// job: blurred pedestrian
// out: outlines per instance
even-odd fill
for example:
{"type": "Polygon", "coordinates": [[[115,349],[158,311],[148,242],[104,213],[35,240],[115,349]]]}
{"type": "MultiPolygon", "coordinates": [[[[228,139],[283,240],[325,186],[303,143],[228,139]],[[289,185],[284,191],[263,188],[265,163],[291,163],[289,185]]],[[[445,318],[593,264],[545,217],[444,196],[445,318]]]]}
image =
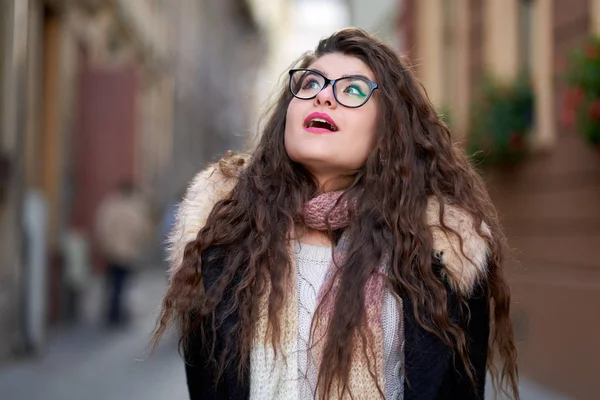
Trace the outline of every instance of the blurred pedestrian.
{"type": "Polygon", "coordinates": [[[516,354],[509,312],[510,296],[502,271],[504,237],[484,184],[443,122],[410,69],[392,49],[359,29],[344,29],[319,42],[315,52],[299,59],[268,118],[258,146],[250,157],[230,155],[196,177],[188,191],[172,237],[171,278],[154,339],[158,340],[172,321],[181,329],[190,399],[455,399],[483,399],[487,364],[501,368],[491,372],[518,399],[516,354]]]}
{"type": "Polygon", "coordinates": [[[95,228],[98,247],[106,263],[107,293],[107,321],[109,325],[114,326],[124,325],[130,320],[130,313],[124,301],[126,297],[126,290],[133,272],[140,267],[143,249],[149,238],[150,231],[149,212],[148,206],[139,190],[132,181],[123,181],[115,191],[107,195],[100,205],[96,215],[95,228]]]}
{"type": "Polygon", "coordinates": [[[85,233],[82,229],[72,226],[67,231],[63,239],[63,249],[65,273],[64,280],[66,295],[66,317],[69,322],[78,323],[81,317],[82,297],[89,283],[90,269],[90,263],[89,244],[85,233]]]}

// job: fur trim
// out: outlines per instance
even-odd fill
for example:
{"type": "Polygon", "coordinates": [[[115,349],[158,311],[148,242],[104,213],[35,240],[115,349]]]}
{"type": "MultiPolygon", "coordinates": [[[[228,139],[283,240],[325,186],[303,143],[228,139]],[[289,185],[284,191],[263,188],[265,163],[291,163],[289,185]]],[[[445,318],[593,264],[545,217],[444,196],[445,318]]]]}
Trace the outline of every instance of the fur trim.
{"type": "Polygon", "coordinates": [[[186,245],[196,239],[198,233],[206,223],[208,216],[217,202],[227,196],[235,186],[239,172],[248,160],[248,156],[241,156],[230,154],[196,175],[189,186],[183,200],[178,207],[175,224],[167,240],[168,258],[171,277],[181,266],[186,245]]]}
{"type": "MultiPolygon", "coordinates": [[[[487,273],[487,266],[489,254],[489,247],[486,239],[478,234],[474,226],[472,216],[460,208],[449,204],[444,204],[444,223],[450,228],[456,231],[458,235],[444,232],[441,228],[439,214],[440,206],[438,200],[432,197],[428,201],[426,219],[433,237],[433,246],[436,256],[445,268],[444,272],[450,284],[455,290],[467,295],[471,293],[475,286],[487,273]],[[460,239],[462,239],[462,252],[461,248],[460,239]]],[[[481,229],[484,235],[491,238],[491,232],[488,225],[483,223],[481,229]]]]}
{"type": "MultiPolygon", "coordinates": [[[[487,240],[476,232],[472,217],[460,208],[452,205],[445,204],[444,222],[447,226],[458,232],[463,242],[462,252],[458,235],[447,234],[440,228],[439,217],[439,202],[434,198],[430,198],[427,205],[426,220],[432,232],[435,253],[445,268],[445,274],[452,288],[466,295],[470,294],[478,282],[486,276],[489,251],[487,240]]],[[[231,154],[197,175],[193,180],[178,210],[175,227],[168,238],[170,273],[174,274],[181,266],[186,244],[196,238],[197,234],[204,225],[214,205],[229,194],[235,185],[240,172],[248,160],[248,156],[234,156],[231,154]]],[[[483,224],[482,231],[487,236],[491,235],[488,225],[483,224]]]]}

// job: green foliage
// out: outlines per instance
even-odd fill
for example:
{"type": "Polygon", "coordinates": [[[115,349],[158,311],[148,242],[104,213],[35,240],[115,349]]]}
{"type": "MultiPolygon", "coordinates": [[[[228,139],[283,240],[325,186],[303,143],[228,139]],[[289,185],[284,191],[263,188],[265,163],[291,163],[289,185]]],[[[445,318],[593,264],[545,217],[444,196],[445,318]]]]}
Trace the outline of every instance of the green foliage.
{"type": "Polygon", "coordinates": [[[476,161],[487,163],[506,163],[514,162],[526,154],[527,146],[527,139],[533,124],[535,95],[531,84],[526,74],[522,74],[510,82],[500,82],[491,78],[486,79],[473,102],[470,127],[467,145],[467,150],[476,161]]]}
{"type": "Polygon", "coordinates": [[[586,140],[596,146],[600,145],[600,37],[592,37],[585,46],[574,51],[570,59],[566,75],[567,88],[563,102],[563,107],[561,115],[561,120],[564,126],[568,128],[575,127],[577,131],[581,133],[586,140]]]}

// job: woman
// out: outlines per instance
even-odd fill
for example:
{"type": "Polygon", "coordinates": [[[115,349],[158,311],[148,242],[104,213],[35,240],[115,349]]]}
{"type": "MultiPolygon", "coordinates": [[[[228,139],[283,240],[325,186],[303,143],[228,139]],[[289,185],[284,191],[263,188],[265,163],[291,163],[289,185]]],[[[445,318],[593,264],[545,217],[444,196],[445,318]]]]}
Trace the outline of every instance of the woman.
{"type": "Polygon", "coordinates": [[[155,335],[157,341],[173,321],[181,329],[190,399],[483,399],[486,366],[502,368],[494,374],[513,397],[518,399],[516,354],[509,312],[509,292],[501,271],[504,238],[485,187],[460,148],[453,144],[449,130],[440,120],[417,80],[391,49],[359,29],[345,29],[321,41],[313,54],[302,56],[270,114],[258,145],[251,157],[229,155],[194,180],[181,207],[172,237],[170,282],[155,335]]]}

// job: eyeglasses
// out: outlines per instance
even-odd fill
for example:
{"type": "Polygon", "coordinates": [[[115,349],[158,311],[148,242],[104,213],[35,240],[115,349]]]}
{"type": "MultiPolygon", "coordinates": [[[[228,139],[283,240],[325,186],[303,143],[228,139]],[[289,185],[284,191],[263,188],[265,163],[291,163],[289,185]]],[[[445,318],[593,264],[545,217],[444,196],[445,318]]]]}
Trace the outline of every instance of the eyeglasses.
{"type": "Polygon", "coordinates": [[[362,76],[347,76],[336,79],[330,79],[326,77],[318,71],[310,69],[293,69],[289,71],[290,77],[290,90],[294,97],[304,100],[309,100],[314,98],[331,83],[333,90],[333,94],[336,101],[343,106],[350,108],[358,108],[365,104],[371,96],[374,90],[378,88],[377,84],[362,76]]]}

